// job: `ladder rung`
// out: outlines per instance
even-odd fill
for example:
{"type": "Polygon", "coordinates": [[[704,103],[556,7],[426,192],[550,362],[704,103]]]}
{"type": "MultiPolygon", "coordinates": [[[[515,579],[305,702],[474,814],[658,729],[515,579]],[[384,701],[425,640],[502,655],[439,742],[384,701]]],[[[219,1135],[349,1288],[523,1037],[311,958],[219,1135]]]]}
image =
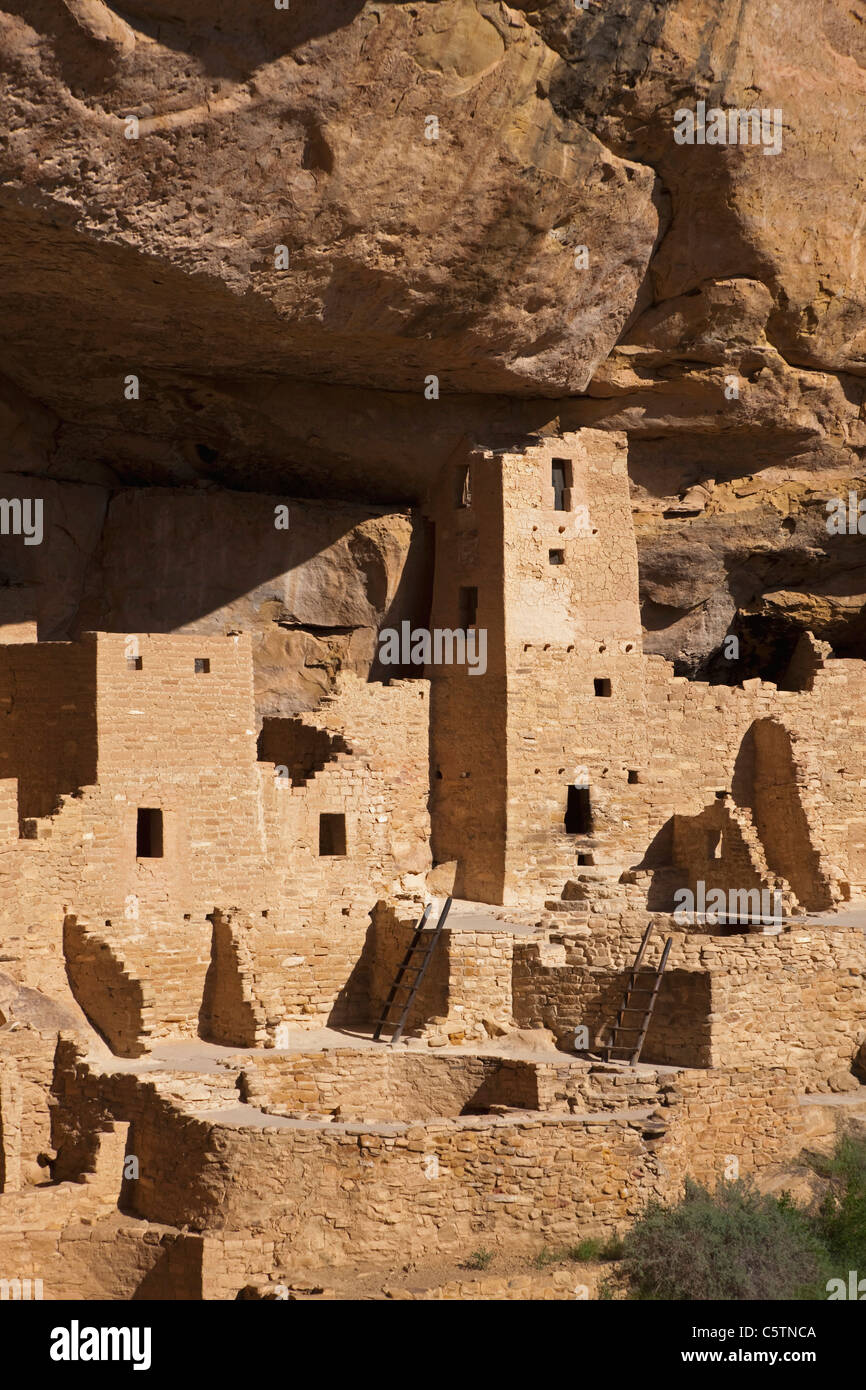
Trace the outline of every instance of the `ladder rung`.
{"type": "Polygon", "coordinates": [[[424,935],[427,921],[432,909],[432,904],[428,904],[416,929],[388,995],[384,1010],[374,1030],[374,1037],[378,1038],[383,1028],[394,1029],[392,1043],[399,1038],[414,1002],[452,904],[450,895],[446,900],[435,926],[424,935]],[[398,1011],[398,1017],[395,1021],[387,1016],[393,1011],[398,1011]],[[408,991],[405,1001],[398,998],[399,993],[408,991]],[[414,973],[416,978],[413,982],[404,977],[414,973]],[[412,965],[411,961],[417,957],[421,964],[412,965]]]}

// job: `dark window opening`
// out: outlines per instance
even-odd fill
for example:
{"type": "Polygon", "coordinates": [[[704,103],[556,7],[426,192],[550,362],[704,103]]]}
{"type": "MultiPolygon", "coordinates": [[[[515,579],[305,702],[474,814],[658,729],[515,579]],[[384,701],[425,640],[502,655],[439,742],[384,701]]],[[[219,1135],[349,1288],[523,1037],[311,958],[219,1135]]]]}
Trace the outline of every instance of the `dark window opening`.
{"type": "Polygon", "coordinates": [[[632,770],[628,770],[628,775],[627,780],[629,784],[637,784],[639,781],[639,775],[637,770],[630,769],[632,770]]]}
{"type": "Polygon", "coordinates": [[[158,858],[163,857],[163,814],[161,810],[152,808],[139,808],[137,814],[137,843],[136,854],[138,858],[158,858]]]}
{"type": "Polygon", "coordinates": [[[563,549],[551,549],[548,553],[548,557],[550,565],[563,565],[565,557],[563,549]]]}
{"type": "Polygon", "coordinates": [[[194,669],[196,674],[205,674],[210,673],[210,659],[206,658],[194,658],[194,669]]]}
{"type": "Polygon", "coordinates": [[[610,697],[612,693],[611,681],[607,678],[594,678],[594,693],[596,697],[610,697]]]}
{"type": "Polygon", "coordinates": [[[319,856],[346,856],[346,828],[345,815],[341,813],[321,813],[319,819],[319,856]]]}
{"type": "Polygon", "coordinates": [[[195,447],[200,460],[207,465],[214,463],[219,457],[218,450],[204,443],[198,443],[195,447]]]}
{"type": "Polygon", "coordinates": [[[464,630],[475,626],[477,618],[478,591],[476,586],[466,587],[461,586],[459,590],[459,627],[464,630]]]}
{"type": "Polygon", "coordinates": [[[455,493],[454,504],[457,509],[462,509],[470,507],[472,502],[471,485],[471,473],[469,465],[459,465],[455,473],[455,493]]]}
{"type": "Polygon", "coordinates": [[[564,822],[566,834],[588,834],[592,832],[593,826],[589,789],[569,785],[567,791],[567,804],[564,822]]]}
{"type": "Polygon", "coordinates": [[[143,661],[140,655],[136,657],[127,657],[127,669],[139,671],[143,668],[143,661]]]}
{"type": "Polygon", "coordinates": [[[579,866],[594,866],[594,856],[590,853],[578,853],[577,858],[577,862],[579,866]]]}
{"type": "Polygon", "coordinates": [[[572,486],[572,466],[570,460],[560,459],[552,459],[551,464],[551,482],[554,492],[554,509],[558,511],[570,511],[570,498],[566,495],[572,486]]]}

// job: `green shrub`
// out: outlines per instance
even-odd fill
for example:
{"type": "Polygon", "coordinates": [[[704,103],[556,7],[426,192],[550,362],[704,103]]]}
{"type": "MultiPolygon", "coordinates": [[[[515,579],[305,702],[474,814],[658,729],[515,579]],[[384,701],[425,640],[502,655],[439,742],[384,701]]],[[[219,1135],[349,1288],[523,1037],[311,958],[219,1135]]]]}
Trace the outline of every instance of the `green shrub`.
{"type": "Polygon", "coordinates": [[[567,1259],[578,1262],[591,1262],[600,1259],[603,1246],[602,1240],[594,1238],[585,1238],[576,1245],[567,1248],[564,1254],[567,1259]]]}
{"type": "Polygon", "coordinates": [[[623,1241],[622,1275],[627,1279],[632,1297],[642,1299],[685,1300],[778,1300],[826,1297],[827,1255],[806,1214],[800,1211],[786,1194],[779,1198],[759,1193],[748,1181],[721,1182],[714,1193],[688,1179],[683,1198],[671,1208],[652,1202],[623,1241]]]}
{"type": "Polygon", "coordinates": [[[866,1140],[848,1135],[838,1141],[833,1157],[829,1160],[812,1159],[814,1168],[829,1181],[829,1189],[820,1206],[816,1220],[817,1232],[826,1247],[836,1273],[862,1267],[866,1273],[866,1140]]]}
{"type": "Polygon", "coordinates": [[[471,1254],[465,1262],[463,1267],[469,1270],[486,1270],[492,1262],[494,1255],[493,1251],[481,1248],[471,1254]]]}

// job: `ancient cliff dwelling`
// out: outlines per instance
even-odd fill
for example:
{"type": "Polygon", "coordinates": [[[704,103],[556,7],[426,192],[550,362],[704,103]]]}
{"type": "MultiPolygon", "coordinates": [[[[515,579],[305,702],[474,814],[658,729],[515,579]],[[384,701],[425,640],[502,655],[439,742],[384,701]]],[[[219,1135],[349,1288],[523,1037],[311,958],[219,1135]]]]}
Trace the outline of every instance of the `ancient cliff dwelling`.
{"type": "Polygon", "coordinates": [[[545,1261],[544,1251],[622,1237],[648,1204],[737,1175],[775,1191],[813,1149],[866,1127],[866,275],[862,240],[866,9],[860,0],[619,0],[423,0],[290,0],[3,0],[0,399],[0,1297],[57,1300],[598,1299],[598,1273],[545,1261]]]}

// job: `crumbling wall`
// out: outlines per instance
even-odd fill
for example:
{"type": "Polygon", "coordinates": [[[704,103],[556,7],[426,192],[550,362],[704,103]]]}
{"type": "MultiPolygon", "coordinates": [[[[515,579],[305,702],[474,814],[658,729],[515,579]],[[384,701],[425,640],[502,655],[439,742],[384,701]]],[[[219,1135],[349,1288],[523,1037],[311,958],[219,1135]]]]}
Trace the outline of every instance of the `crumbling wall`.
{"type": "MultiPolygon", "coordinates": [[[[849,1086],[852,1060],[866,1033],[866,936],[857,928],[832,928],[809,924],[772,936],[748,933],[718,936],[672,933],[673,945],[642,1059],[675,1065],[724,1067],[798,1067],[810,1089],[825,1090],[849,1086]]],[[[561,1044],[572,1049],[575,1027],[588,1027],[591,1047],[602,1045],[620,1004],[639,942],[638,925],[624,927],[608,922],[604,933],[551,933],[550,942],[515,942],[514,1009],[517,1025],[551,1027],[561,1044]]],[[[655,937],[645,957],[651,965],[658,960],[662,937],[655,937]]]]}
{"type": "Polygon", "coordinates": [[[149,1036],[149,1006],[152,998],[143,981],[130,975],[116,945],[91,926],[73,915],[67,915],[63,925],[63,945],[69,984],[73,995],[92,1025],[118,1056],[137,1057],[146,1051],[146,1041],[149,1036]]]}
{"type": "Polygon", "coordinates": [[[203,1033],[212,1041],[239,1046],[262,1045],[274,1038],[281,1023],[306,1026],[368,1024],[371,1020],[370,976],[371,930],[370,919],[359,915],[332,917],[333,929],[329,934],[303,922],[292,928],[273,916],[218,908],[213,915],[213,953],[202,1014],[203,1033]]]}
{"type": "Polygon", "coordinates": [[[394,1053],[385,1048],[359,1051],[341,1048],[297,1056],[293,1055],[245,1063],[240,1081],[242,1098],[272,1114],[315,1113],[388,1121],[406,1121],[461,1114],[468,1108],[483,1110],[494,1104],[521,1104],[532,1098],[534,1087],[521,1084],[521,1067],[499,1058],[394,1053]]]}
{"type": "Polygon", "coordinates": [[[96,780],[97,740],[96,679],[95,651],[92,647],[62,643],[0,644],[0,777],[18,780],[18,820],[49,815],[56,809],[58,798],[96,780]]]}
{"type": "MultiPolygon", "coordinates": [[[[405,1033],[425,1037],[432,1043],[479,1041],[506,1031],[512,1022],[511,999],[512,934],[508,932],[458,929],[445,925],[406,1021],[405,1033]]],[[[410,943],[421,912],[413,919],[390,904],[380,903],[374,915],[375,939],[371,985],[376,1018],[380,1013],[410,943]]],[[[431,931],[442,905],[432,911],[427,930],[431,931]]],[[[388,1017],[396,1021],[400,1011],[395,1005],[388,1017]]]]}
{"type": "MultiPolygon", "coordinates": [[[[514,983],[514,1012],[518,1027],[544,1027],[553,1031],[561,1048],[575,1050],[576,1029],[586,1028],[588,1041],[585,1050],[602,1053],[608,1041],[628,983],[628,970],[585,965],[570,954],[559,957],[535,943],[520,943],[515,952],[514,983]]],[[[677,1066],[701,1067],[711,1065],[710,978],[697,972],[670,968],[665,973],[641,1056],[643,1062],[677,1066]]],[[[640,1027],[643,1015],[631,1013],[626,1020],[631,1031],[619,1034],[617,1056],[621,1061],[638,1040],[634,1029],[640,1027]]],[[[631,1002],[641,1008],[647,1004],[647,995],[639,995],[631,1002]]],[[[641,977],[641,985],[653,984],[651,975],[641,977]]],[[[658,950],[648,953],[649,960],[657,960],[658,950]]]]}
{"type": "Polygon", "coordinates": [[[833,895],[827,873],[822,871],[820,856],[813,839],[804,796],[808,797],[808,770],[800,765],[791,733],[775,720],[760,720],[753,727],[755,767],[752,800],[755,825],[764,847],[769,866],[789,882],[803,907],[809,910],[818,910],[833,905],[833,895]]]}
{"type": "MultiPolygon", "coordinates": [[[[652,1194],[671,1199],[688,1171],[708,1180],[721,1176],[730,1154],[738,1156],[742,1173],[756,1172],[797,1152],[805,1131],[797,1096],[803,1080],[795,1068],[749,1068],[672,1075],[660,1088],[662,1117],[651,1121],[632,1111],[622,1115],[473,1116],[372,1126],[279,1121],[264,1129],[240,1128],[173,1112],[144,1079],[115,1076],[97,1083],[114,1110],[130,1117],[142,1175],[128,1199],[139,1216],[203,1232],[248,1232],[252,1242],[265,1233],[297,1268],[350,1260],[355,1268],[387,1259],[456,1255],[482,1240],[504,1250],[527,1250],[527,1211],[536,1211],[532,1240],[573,1239],[623,1229],[652,1194]]],[[[81,1107],[91,1086],[85,1077],[83,1086],[64,1098],[64,1105],[81,1107]]]]}
{"type": "Polygon", "coordinates": [[[262,755],[280,754],[280,761],[260,764],[263,813],[268,847],[269,905],[288,922],[337,933],[344,917],[369,913],[377,899],[403,882],[419,886],[430,864],[429,783],[429,695],[425,681],[397,681],[388,686],[365,683],[346,675],[319,709],[292,720],[294,734],[271,720],[261,745],[262,755]],[[335,839],[325,833],[322,817],[342,817],[335,839]],[[297,727],[309,730],[306,739],[297,727]]]}
{"type": "Polygon", "coordinates": [[[249,941],[255,938],[255,929],[250,918],[239,920],[239,915],[215,909],[212,920],[211,958],[206,978],[201,1013],[201,1036],[208,1040],[236,1046],[254,1046],[267,1038],[266,1012],[254,994],[255,963],[249,941]],[[244,923],[253,929],[244,931],[244,923]]]}

